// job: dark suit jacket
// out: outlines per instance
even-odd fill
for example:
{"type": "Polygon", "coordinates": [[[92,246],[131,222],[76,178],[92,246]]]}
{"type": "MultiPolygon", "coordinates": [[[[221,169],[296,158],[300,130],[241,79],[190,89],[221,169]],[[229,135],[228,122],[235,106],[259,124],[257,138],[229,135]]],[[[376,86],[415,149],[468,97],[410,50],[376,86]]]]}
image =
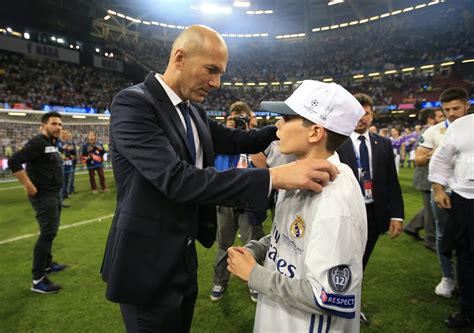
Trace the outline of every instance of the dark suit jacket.
{"type": "Polygon", "coordinates": [[[216,225],[216,204],[249,209],[265,206],[269,189],[269,171],[265,169],[232,169],[219,173],[212,167],[215,154],[235,154],[241,152],[256,153],[264,150],[276,137],[276,129],[273,125],[260,130],[245,131],[229,129],[208,118],[202,108],[192,104],[190,114],[196,126],[204,155],[203,159],[204,169],[199,169],[190,164],[191,158],[186,142],[186,133],[178,114],[162,87],[151,72],[142,83],[128,88],[118,93],[112,102],[110,131],[112,159],[117,190],[117,206],[107,242],[102,270],[103,279],[107,282],[107,298],[113,302],[140,304],[154,302],[172,289],[185,291],[196,279],[197,261],[194,245],[196,237],[207,247],[211,247],[215,239],[216,225]]]}
{"type": "MultiPolygon", "coordinates": [[[[390,218],[404,218],[404,205],[395,165],[393,150],[390,140],[376,134],[369,133],[372,153],[372,169],[373,189],[374,209],[376,222],[379,233],[383,233],[387,231],[389,227],[390,218]]],[[[358,176],[357,163],[351,138],[349,138],[337,151],[342,162],[350,166],[358,180],[358,176]]]]}

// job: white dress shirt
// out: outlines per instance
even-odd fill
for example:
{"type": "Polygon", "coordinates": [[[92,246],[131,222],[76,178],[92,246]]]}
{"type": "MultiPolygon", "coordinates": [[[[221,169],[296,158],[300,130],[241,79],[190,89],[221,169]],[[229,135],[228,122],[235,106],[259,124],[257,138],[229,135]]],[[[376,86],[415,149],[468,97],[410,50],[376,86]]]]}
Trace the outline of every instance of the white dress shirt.
{"type": "MultiPolygon", "coordinates": [[[[183,126],[186,131],[187,130],[184,118],[180,110],[178,105],[183,102],[179,96],[164,82],[160,74],[155,74],[155,77],[163,88],[174,106],[181,120],[183,126]]],[[[197,129],[192,117],[190,117],[192,130],[193,131],[194,141],[196,149],[196,159],[195,166],[201,169],[203,168],[203,152],[202,147],[200,143],[199,136],[197,129]]]]}
{"type": "Polygon", "coordinates": [[[449,126],[441,143],[431,159],[429,166],[429,180],[433,183],[440,184],[444,186],[448,186],[459,195],[467,199],[474,199],[474,113],[458,119],[449,126]]]}

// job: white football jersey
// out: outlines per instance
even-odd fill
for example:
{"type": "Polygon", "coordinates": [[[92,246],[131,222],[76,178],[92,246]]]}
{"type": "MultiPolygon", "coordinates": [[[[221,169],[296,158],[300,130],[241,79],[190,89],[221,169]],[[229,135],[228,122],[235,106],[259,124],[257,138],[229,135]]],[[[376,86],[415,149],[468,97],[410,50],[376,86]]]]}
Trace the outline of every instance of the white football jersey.
{"type": "Polygon", "coordinates": [[[280,191],[277,203],[274,223],[272,227],[271,242],[266,255],[264,267],[272,271],[276,271],[290,279],[303,279],[309,281],[312,287],[315,313],[309,313],[283,304],[273,300],[270,295],[259,294],[254,328],[255,332],[359,332],[362,276],[363,276],[362,261],[367,239],[367,222],[365,206],[359,184],[348,166],[341,163],[336,153],[327,159],[338,167],[340,173],[334,181],[326,187],[319,194],[308,191],[280,191]]]}

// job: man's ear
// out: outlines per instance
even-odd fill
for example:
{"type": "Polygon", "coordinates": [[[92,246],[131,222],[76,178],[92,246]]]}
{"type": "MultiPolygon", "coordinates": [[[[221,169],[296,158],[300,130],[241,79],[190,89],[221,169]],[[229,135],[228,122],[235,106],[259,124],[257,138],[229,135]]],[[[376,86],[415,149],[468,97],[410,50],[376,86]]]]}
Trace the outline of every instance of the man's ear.
{"type": "Polygon", "coordinates": [[[185,50],[181,48],[177,48],[173,54],[173,61],[177,69],[181,69],[184,65],[185,55],[185,50]]]}
{"type": "Polygon", "coordinates": [[[319,125],[315,124],[311,126],[311,130],[309,134],[309,143],[316,143],[322,140],[323,137],[325,133],[325,129],[319,125]]]}

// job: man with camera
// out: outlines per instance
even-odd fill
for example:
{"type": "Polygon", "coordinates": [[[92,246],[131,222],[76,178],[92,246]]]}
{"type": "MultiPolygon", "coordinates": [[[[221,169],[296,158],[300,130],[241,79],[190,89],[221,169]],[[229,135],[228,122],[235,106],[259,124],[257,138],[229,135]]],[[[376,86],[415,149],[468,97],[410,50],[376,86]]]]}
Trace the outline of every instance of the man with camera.
{"type": "MultiPolygon", "coordinates": [[[[229,273],[227,269],[227,249],[233,245],[237,231],[239,229],[242,246],[253,240],[257,240],[264,236],[263,228],[261,224],[266,217],[265,212],[249,211],[242,209],[230,207],[217,206],[217,231],[216,238],[218,246],[214,268],[214,285],[212,289],[210,297],[212,301],[217,301],[221,299],[229,281],[229,273]]],[[[249,130],[252,113],[249,107],[246,103],[238,101],[234,103],[230,106],[230,114],[226,121],[226,127],[245,130],[249,130]]],[[[249,154],[228,155],[216,155],[215,166],[218,171],[222,171],[233,168],[247,168],[251,167],[251,160],[249,154]]],[[[250,297],[256,303],[258,294],[250,289],[250,297]]]]}

